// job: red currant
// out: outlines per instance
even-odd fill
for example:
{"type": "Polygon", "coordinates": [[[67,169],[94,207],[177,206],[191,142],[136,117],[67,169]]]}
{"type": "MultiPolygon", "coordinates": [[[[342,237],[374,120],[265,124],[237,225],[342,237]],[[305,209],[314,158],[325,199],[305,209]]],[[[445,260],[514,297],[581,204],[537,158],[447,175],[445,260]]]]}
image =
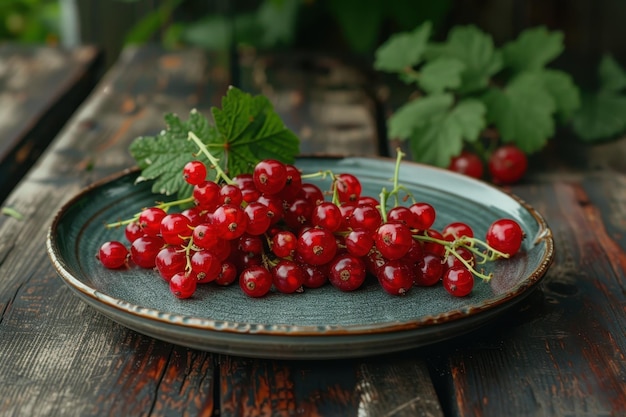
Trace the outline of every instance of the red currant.
{"type": "Polygon", "coordinates": [[[287,170],[285,164],[277,160],[269,159],[258,162],[253,171],[253,178],[256,188],[262,193],[270,195],[279,193],[285,186],[287,181],[287,170]]]}
{"type": "Polygon", "coordinates": [[[101,245],[97,257],[103,265],[105,267],[111,269],[116,269],[126,265],[129,257],[129,252],[125,245],[118,241],[109,241],[101,245]]]}
{"type": "Polygon", "coordinates": [[[185,270],[187,259],[184,252],[179,246],[167,246],[158,252],[155,259],[155,266],[164,280],[170,281],[171,277],[177,273],[185,270]]]}
{"type": "Polygon", "coordinates": [[[130,250],[132,261],[140,267],[148,269],[154,268],[156,256],[164,245],[164,241],[160,237],[152,236],[143,236],[132,242],[130,250]]]}
{"type": "Polygon", "coordinates": [[[304,262],[313,265],[321,265],[331,261],[334,257],[337,251],[337,242],[332,232],[322,228],[311,228],[303,231],[298,237],[297,242],[297,252],[304,262]]]}
{"type": "Polygon", "coordinates": [[[160,234],[160,225],[161,221],[167,214],[163,209],[156,207],[150,207],[141,211],[138,219],[138,223],[142,230],[145,235],[156,236],[160,234]]]}
{"type": "Polygon", "coordinates": [[[303,271],[298,264],[290,260],[282,259],[270,270],[273,278],[273,283],[276,290],[282,293],[293,293],[300,290],[304,284],[305,276],[303,271]]]}
{"type": "Polygon", "coordinates": [[[400,260],[391,260],[384,263],[378,270],[376,275],[381,286],[386,292],[392,295],[405,295],[413,285],[414,275],[411,268],[404,262],[400,260]]]}
{"type": "Polygon", "coordinates": [[[242,271],[239,278],[239,284],[244,293],[251,297],[261,297],[266,295],[270,291],[273,281],[271,272],[261,265],[255,265],[257,266],[252,266],[242,271]]]}
{"type": "Polygon", "coordinates": [[[428,203],[424,202],[418,202],[411,205],[409,209],[414,215],[414,223],[409,225],[411,227],[415,229],[421,230],[425,230],[431,228],[436,218],[436,212],[433,206],[428,203]]]}
{"type": "Polygon", "coordinates": [[[335,185],[338,197],[340,202],[355,202],[361,197],[362,186],[359,180],[355,175],[347,173],[344,173],[336,175],[335,180],[335,185]]]}
{"type": "Polygon", "coordinates": [[[482,161],[479,156],[474,153],[467,151],[462,151],[460,155],[452,158],[448,167],[449,170],[456,172],[478,179],[482,178],[484,171],[484,166],[482,161]]]}
{"type": "Polygon", "coordinates": [[[499,219],[491,224],[486,233],[486,241],[488,245],[494,249],[510,256],[514,255],[520,248],[525,235],[519,224],[515,220],[505,218],[503,219],[499,219]]]}
{"type": "Polygon", "coordinates": [[[200,161],[195,160],[189,162],[184,166],[183,171],[183,176],[186,182],[191,185],[196,185],[200,184],[206,180],[207,173],[207,169],[204,163],[200,161]]]}
{"type": "Polygon", "coordinates": [[[412,245],[413,236],[408,226],[402,223],[385,223],[376,230],[374,239],[376,247],[383,257],[389,260],[398,259],[406,255],[412,245]]]}
{"type": "Polygon", "coordinates": [[[442,280],[445,290],[454,296],[459,297],[465,296],[471,293],[474,285],[474,278],[471,272],[465,268],[456,267],[447,270],[444,275],[442,280]]]}
{"type": "Polygon", "coordinates": [[[178,298],[183,299],[189,298],[193,295],[196,290],[197,284],[196,279],[187,274],[183,272],[179,272],[171,277],[171,279],[169,282],[170,291],[178,298]]]}
{"type": "Polygon", "coordinates": [[[180,213],[173,213],[165,216],[161,221],[160,230],[161,236],[166,243],[172,245],[182,245],[191,237],[193,230],[191,226],[191,219],[180,213]]]}
{"type": "Polygon", "coordinates": [[[333,259],[329,267],[329,280],[332,285],[342,291],[353,291],[359,288],[364,283],[366,276],[366,266],[361,258],[348,254],[342,254],[333,259]]]}
{"type": "Polygon", "coordinates": [[[528,166],[528,161],[525,153],[514,145],[504,145],[493,152],[489,158],[488,166],[493,182],[499,184],[511,184],[517,182],[522,178],[526,171],[528,166]]]}

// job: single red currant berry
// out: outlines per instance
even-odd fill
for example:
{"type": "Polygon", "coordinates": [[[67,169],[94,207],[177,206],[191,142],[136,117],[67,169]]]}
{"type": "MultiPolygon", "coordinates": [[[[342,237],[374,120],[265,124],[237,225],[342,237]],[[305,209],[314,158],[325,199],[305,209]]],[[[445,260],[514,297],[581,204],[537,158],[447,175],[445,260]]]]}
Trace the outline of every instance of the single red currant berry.
{"type": "Polygon", "coordinates": [[[375,230],[382,224],[382,217],[380,211],[376,208],[370,205],[356,206],[349,218],[349,226],[353,229],[365,229],[373,232],[375,230]]]}
{"type": "Polygon", "coordinates": [[[237,185],[231,184],[224,184],[220,189],[218,201],[219,204],[231,204],[237,206],[241,205],[243,199],[243,195],[241,189],[237,185]]]}
{"type": "Polygon", "coordinates": [[[461,222],[454,222],[447,225],[442,229],[441,233],[444,239],[451,242],[455,240],[463,237],[467,237],[471,238],[475,236],[471,227],[465,223],[461,222]]]}
{"type": "Polygon", "coordinates": [[[157,255],[165,243],[160,237],[154,236],[142,236],[131,243],[130,252],[132,261],[137,265],[142,268],[150,269],[155,267],[155,260],[157,255]]]}
{"type": "Polygon", "coordinates": [[[161,277],[167,281],[169,281],[173,275],[180,272],[184,272],[187,261],[186,255],[180,246],[166,246],[157,253],[155,260],[155,266],[161,277]]]}
{"type": "Polygon", "coordinates": [[[222,266],[221,260],[212,251],[206,250],[202,250],[194,253],[191,257],[190,262],[191,270],[190,275],[194,277],[198,282],[200,284],[208,283],[216,280],[217,276],[221,272],[222,266]]]}
{"type": "Polygon", "coordinates": [[[294,255],[297,245],[297,237],[291,232],[287,230],[277,232],[272,238],[271,241],[271,249],[274,254],[278,257],[282,258],[292,256],[294,255]]]}
{"type": "Polygon", "coordinates": [[[261,235],[267,231],[270,227],[272,218],[270,216],[268,207],[258,201],[254,201],[248,203],[244,210],[245,213],[248,218],[246,233],[253,235],[261,235]]]}
{"type": "Polygon", "coordinates": [[[117,269],[128,264],[129,251],[124,244],[118,241],[109,241],[101,245],[97,257],[99,259],[103,266],[109,269],[117,269]]]}
{"type": "Polygon", "coordinates": [[[172,245],[182,245],[191,237],[193,230],[191,226],[191,219],[180,213],[173,213],[165,216],[161,221],[160,230],[161,236],[166,243],[172,245]]]}
{"type": "Polygon", "coordinates": [[[268,195],[277,194],[285,187],[287,180],[287,172],[285,164],[277,160],[269,159],[258,162],[253,171],[253,178],[256,188],[261,192],[268,195]]]}
{"type": "Polygon", "coordinates": [[[298,231],[304,227],[310,225],[313,209],[313,207],[307,199],[299,198],[289,204],[284,213],[284,220],[288,227],[293,230],[298,231]]]}
{"type": "Polygon", "coordinates": [[[358,178],[354,175],[347,173],[343,173],[336,175],[334,185],[335,185],[339,201],[342,202],[355,202],[361,197],[362,186],[358,178]]]}
{"type": "Polygon", "coordinates": [[[272,278],[273,276],[273,284],[277,291],[288,294],[301,290],[305,279],[305,276],[303,271],[297,263],[284,259],[278,262],[271,270],[272,278]]]}
{"type": "Polygon", "coordinates": [[[323,202],[313,207],[311,219],[313,226],[317,226],[325,228],[332,232],[334,232],[338,230],[342,224],[343,218],[340,208],[332,202],[323,202]]]}
{"type": "Polygon", "coordinates": [[[125,226],[125,236],[127,240],[131,243],[136,239],[144,235],[144,233],[138,222],[132,222],[125,226]]]}
{"type": "Polygon", "coordinates": [[[324,201],[324,194],[320,188],[316,185],[311,183],[303,183],[301,187],[301,197],[306,199],[314,206],[319,204],[324,201]]]}
{"type": "Polygon", "coordinates": [[[186,182],[191,185],[196,185],[200,184],[206,180],[207,173],[207,169],[204,163],[200,161],[195,160],[189,162],[184,166],[183,171],[183,176],[186,182]]]}
{"type": "Polygon", "coordinates": [[[248,218],[244,211],[244,209],[239,206],[225,204],[218,207],[213,213],[212,222],[215,226],[220,237],[226,240],[232,240],[238,238],[246,231],[248,224],[248,218]]]}
{"type": "Polygon", "coordinates": [[[474,278],[472,273],[467,268],[452,268],[447,270],[442,279],[443,285],[447,292],[456,297],[462,297],[471,293],[474,285],[474,278]]]}
{"type": "Polygon", "coordinates": [[[488,168],[494,183],[501,184],[511,184],[517,182],[522,178],[526,171],[528,166],[528,161],[525,153],[514,145],[504,145],[493,152],[489,158],[488,164],[488,168]]]}
{"type": "Polygon", "coordinates": [[[193,243],[197,248],[206,249],[211,249],[215,247],[220,243],[222,239],[220,237],[216,227],[211,223],[202,223],[195,227],[192,232],[192,237],[193,243]]]}
{"type": "Polygon", "coordinates": [[[141,211],[137,221],[142,230],[145,235],[156,236],[160,234],[160,225],[161,221],[167,214],[163,209],[156,207],[150,207],[141,211]]]}
{"type": "Polygon", "coordinates": [[[415,272],[414,279],[414,284],[418,286],[433,286],[441,280],[444,270],[444,266],[440,257],[431,253],[425,253],[422,261],[418,265],[415,272]]]}
{"type": "Polygon", "coordinates": [[[345,239],[345,244],[347,251],[351,254],[355,256],[361,257],[367,255],[370,251],[374,245],[374,238],[372,232],[364,229],[357,229],[349,232],[345,239]]]}
{"type": "Polygon", "coordinates": [[[301,269],[303,270],[305,279],[304,278],[303,286],[307,288],[318,288],[324,285],[328,282],[328,270],[327,265],[318,265],[316,266],[307,264],[303,263],[305,264],[300,264],[301,269]]]}
{"type": "Polygon", "coordinates": [[[171,277],[169,284],[170,291],[178,298],[183,299],[190,298],[195,292],[197,287],[197,283],[196,279],[187,274],[183,272],[179,272],[171,277]]]}
{"type": "Polygon", "coordinates": [[[505,218],[503,219],[498,219],[491,224],[486,233],[486,243],[492,248],[507,255],[511,256],[518,252],[520,248],[525,235],[519,224],[515,220],[505,218]]]}
{"type": "Polygon", "coordinates": [[[221,189],[219,185],[212,181],[206,181],[194,186],[192,193],[193,198],[196,205],[202,209],[209,210],[213,210],[219,203],[219,195],[221,189]]]}
{"type": "Polygon", "coordinates": [[[409,225],[411,227],[415,229],[421,230],[425,230],[431,228],[436,218],[436,212],[433,206],[428,203],[424,202],[418,202],[409,206],[409,210],[414,214],[414,223],[409,225]]]}
{"type": "Polygon", "coordinates": [[[239,278],[239,283],[241,288],[245,294],[251,297],[263,297],[270,291],[273,281],[271,272],[261,265],[252,266],[242,271],[239,278]]]}
{"type": "Polygon", "coordinates": [[[392,295],[405,295],[410,289],[413,286],[414,276],[412,269],[406,263],[401,260],[391,260],[384,263],[378,270],[376,275],[381,286],[386,292],[392,295]]]}
{"type": "Polygon", "coordinates": [[[460,155],[452,158],[448,167],[449,170],[469,176],[478,179],[482,178],[484,171],[484,166],[482,161],[479,156],[474,153],[467,151],[462,151],[460,155]]]}
{"type": "Polygon", "coordinates": [[[389,260],[398,259],[406,255],[412,245],[413,236],[408,226],[402,223],[385,223],[378,228],[375,233],[374,239],[376,247],[383,257],[389,260]]]}
{"type": "Polygon", "coordinates": [[[215,284],[222,286],[227,286],[232,284],[237,278],[237,269],[235,264],[231,262],[223,262],[221,266],[221,270],[217,276],[215,280],[215,284]]]}
{"type": "Polygon", "coordinates": [[[346,253],[336,256],[329,265],[329,280],[332,285],[342,291],[353,291],[361,287],[365,280],[366,276],[366,266],[364,262],[361,258],[346,253]]]}
{"type": "Polygon", "coordinates": [[[303,261],[312,265],[321,265],[330,262],[334,257],[337,252],[337,242],[332,232],[322,228],[311,228],[303,231],[298,237],[296,251],[303,261]]]}
{"type": "Polygon", "coordinates": [[[412,211],[408,207],[402,206],[397,206],[390,209],[387,214],[387,221],[401,222],[406,224],[410,227],[413,227],[414,224],[416,224],[416,220],[412,211]]]}

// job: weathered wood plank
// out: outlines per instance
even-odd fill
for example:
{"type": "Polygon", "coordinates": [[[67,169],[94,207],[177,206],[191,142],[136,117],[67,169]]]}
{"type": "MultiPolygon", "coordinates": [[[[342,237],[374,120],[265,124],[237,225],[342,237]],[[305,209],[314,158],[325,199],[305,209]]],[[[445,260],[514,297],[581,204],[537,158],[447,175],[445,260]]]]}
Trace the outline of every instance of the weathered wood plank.
{"type": "Polygon", "coordinates": [[[284,54],[261,56],[243,54],[241,61],[240,85],[243,90],[266,95],[273,104],[287,126],[301,138],[301,153],[306,154],[328,154],[352,156],[364,156],[387,155],[387,145],[380,133],[380,109],[371,88],[370,81],[364,73],[335,59],[318,55],[284,54]]]}
{"type": "Polygon", "coordinates": [[[102,65],[101,54],[96,48],[87,46],[69,50],[46,47],[2,44],[0,50],[0,203],[44,150],[63,126],[65,122],[90,92],[100,75],[102,65]]]}
{"type": "Polygon", "coordinates": [[[163,128],[163,113],[168,112],[186,113],[193,107],[205,109],[219,101],[227,86],[225,79],[214,77],[207,83],[207,74],[214,70],[213,63],[198,51],[164,53],[159,49],[144,48],[127,50],[118,65],[102,79],[93,93],[65,127],[44,155],[8,198],[6,202],[24,215],[23,222],[4,216],[0,217],[0,276],[4,278],[0,291],[0,384],[2,391],[0,414],[41,416],[130,415],[209,415],[213,412],[213,356],[154,340],[117,325],[80,302],[58,278],[46,255],[45,242],[46,231],[58,207],[87,184],[133,163],[126,149],[130,141],[139,135],[156,133],[163,128]]]}
{"type": "Polygon", "coordinates": [[[220,361],[220,416],[237,417],[262,415],[269,416],[348,416],[352,415],[367,416],[410,416],[439,417],[443,415],[425,363],[420,360],[382,357],[365,360],[323,361],[262,361],[223,356],[220,361]]]}

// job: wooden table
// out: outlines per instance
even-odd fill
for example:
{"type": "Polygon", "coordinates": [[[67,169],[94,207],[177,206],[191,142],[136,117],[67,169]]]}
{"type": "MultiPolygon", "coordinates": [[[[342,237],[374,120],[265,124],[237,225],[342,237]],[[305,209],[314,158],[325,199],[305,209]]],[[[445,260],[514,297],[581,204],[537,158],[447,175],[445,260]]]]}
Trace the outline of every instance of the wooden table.
{"type": "MultiPolygon", "coordinates": [[[[626,145],[623,140],[591,149],[558,141],[536,160],[525,181],[511,190],[542,212],[553,230],[557,258],[539,288],[511,312],[476,331],[445,342],[397,354],[349,360],[315,361],[258,360],[199,351],[149,338],[113,322],[77,299],[58,277],[45,250],[45,235],[57,209],[86,185],[133,164],[126,147],[137,136],[159,132],[165,111],[184,115],[194,106],[201,112],[218,103],[229,83],[228,72],[197,50],[165,52],[155,47],[127,49],[5,202],[25,216],[22,221],[3,215],[0,221],[0,415],[57,416],[121,415],[128,416],[257,416],[626,416],[626,166],[623,158],[607,159],[606,155],[623,155],[626,145]]],[[[377,138],[380,105],[368,92],[368,81],[333,60],[316,69],[283,61],[243,61],[241,81],[246,87],[267,93],[294,131],[302,136],[307,151],[373,155],[385,150],[377,138]],[[321,141],[311,140],[320,130],[325,132],[321,141]],[[332,104],[340,110],[327,111],[332,104]]]]}
{"type": "Polygon", "coordinates": [[[0,202],[7,196],[9,192],[37,159],[93,88],[101,74],[102,65],[101,54],[97,48],[88,46],[67,50],[46,47],[9,44],[1,44],[0,50],[0,202]]]}

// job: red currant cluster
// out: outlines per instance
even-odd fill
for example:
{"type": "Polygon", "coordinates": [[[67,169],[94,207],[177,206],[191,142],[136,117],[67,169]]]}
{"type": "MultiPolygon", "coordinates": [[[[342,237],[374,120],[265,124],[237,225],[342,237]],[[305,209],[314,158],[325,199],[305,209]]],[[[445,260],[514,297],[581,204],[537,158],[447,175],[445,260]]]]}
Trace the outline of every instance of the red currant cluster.
{"type": "MultiPolygon", "coordinates": [[[[493,183],[501,185],[513,184],[521,180],[528,168],[528,162],[526,154],[516,146],[511,144],[507,144],[499,147],[494,152],[490,154],[486,162],[486,166],[490,177],[493,183]]],[[[482,179],[484,175],[484,163],[480,156],[476,153],[465,150],[459,155],[451,159],[448,169],[460,173],[479,179],[482,179]]]]}
{"type": "Polygon", "coordinates": [[[520,248],[524,235],[519,225],[511,219],[498,219],[488,230],[485,243],[476,239],[470,226],[461,222],[449,224],[439,231],[433,228],[436,215],[435,208],[426,202],[414,202],[409,205],[396,205],[387,211],[387,199],[395,190],[375,198],[361,195],[362,187],[358,178],[351,174],[316,173],[310,175],[331,176],[331,188],[325,191],[307,180],[296,167],[276,160],[263,160],[258,163],[251,174],[244,174],[218,182],[207,180],[207,167],[200,161],[188,162],[183,171],[184,179],[193,186],[193,196],[175,203],[193,203],[181,213],[167,213],[173,203],[165,203],[144,209],[132,219],[123,222],[130,249],[118,241],[107,242],[100,247],[98,258],[106,268],[128,267],[131,261],[139,267],[154,269],[167,281],[173,294],[180,298],[188,298],[195,292],[197,285],[213,282],[219,285],[229,285],[238,280],[241,289],[250,297],[262,297],[272,290],[282,293],[300,292],[305,288],[316,288],[329,283],[343,292],[356,290],[364,283],[368,275],[375,276],[384,290],[393,295],[403,295],[414,286],[430,286],[442,281],[446,290],[457,297],[471,293],[475,275],[488,279],[475,266],[486,261],[515,254],[520,248]]]}

